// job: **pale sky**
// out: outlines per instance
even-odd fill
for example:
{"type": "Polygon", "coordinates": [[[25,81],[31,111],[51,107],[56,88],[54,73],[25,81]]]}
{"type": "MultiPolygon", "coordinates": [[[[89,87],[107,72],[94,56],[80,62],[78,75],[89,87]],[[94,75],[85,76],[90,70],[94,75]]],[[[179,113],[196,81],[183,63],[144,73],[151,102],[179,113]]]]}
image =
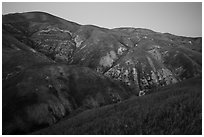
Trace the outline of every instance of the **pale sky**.
{"type": "Polygon", "coordinates": [[[146,28],[155,31],[164,33],[165,32],[171,33],[176,35],[197,37],[195,36],[202,36],[202,2],[194,2],[190,3],[184,2],[179,3],[177,2],[173,3],[173,2],[168,3],[166,2],[162,3],[158,2],[150,3],[147,2],[143,3],[135,2],[127,3],[123,2],[111,3],[110,2],[106,3],[93,3],[89,2],[85,3],[79,2],[76,3],[64,2],[55,3],[57,2],[50,3],[34,2],[2,2],[2,13],[4,14],[20,12],[42,11],[58,16],[67,20],[72,21],[84,25],[90,24],[95,25],[102,27],[109,28],[127,27],[142,28],[146,28]]]}

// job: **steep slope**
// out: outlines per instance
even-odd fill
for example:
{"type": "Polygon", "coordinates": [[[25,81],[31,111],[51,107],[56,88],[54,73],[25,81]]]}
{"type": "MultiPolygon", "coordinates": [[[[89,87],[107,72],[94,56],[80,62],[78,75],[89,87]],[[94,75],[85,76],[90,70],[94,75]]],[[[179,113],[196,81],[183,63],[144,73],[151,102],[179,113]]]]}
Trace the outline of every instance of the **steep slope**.
{"type": "Polygon", "coordinates": [[[124,83],[137,91],[135,94],[142,90],[147,92],[156,87],[163,86],[178,82],[188,78],[200,76],[202,69],[202,43],[201,38],[195,38],[176,36],[171,34],[155,32],[147,29],[137,28],[124,28],[108,29],[90,25],[81,25],[71,22],[62,19],[46,13],[38,12],[31,12],[27,13],[13,14],[3,16],[3,28],[18,40],[26,44],[57,62],[65,62],[71,64],[75,64],[88,67],[113,79],[124,82],[124,83]]]}
{"type": "Polygon", "coordinates": [[[38,131],[31,134],[39,135],[50,134],[54,135],[58,134],[60,135],[64,134],[90,135],[94,134],[95,135],[107,135],[114,134],[112,135],[131,134],[139,134],[141,135],[146,134],[151,135],[155,134],[170,135],[181,135],[202,134],[202,86],[201,77],[196,79],[190,79],[184,82],[174,85],[169,86],[162,88],[156,93],[151,94],[146,96],[138,97],[132,97],[132,98],[120,103],[86,111],[70,119],[61,121],[55,125],[38,131]]]}
{"type": "Polygon", "coordinates": [[[64,64],[52,64],[42,65],[36,64],[20,73],[6,84],[5,80],[3,84],[8,86],[3,88],[3,133],[6,134],[27,133],[45,126],[51,125],[55,123],[60,119],[67,115],[68,115],[78,108],[83,107],[88,109],[122,101],[123,100],[128,98],[131,94],[126,91],[125,88],[105,77],[96,73],[89,69],[84,67],[69,66],[64,64]]]}

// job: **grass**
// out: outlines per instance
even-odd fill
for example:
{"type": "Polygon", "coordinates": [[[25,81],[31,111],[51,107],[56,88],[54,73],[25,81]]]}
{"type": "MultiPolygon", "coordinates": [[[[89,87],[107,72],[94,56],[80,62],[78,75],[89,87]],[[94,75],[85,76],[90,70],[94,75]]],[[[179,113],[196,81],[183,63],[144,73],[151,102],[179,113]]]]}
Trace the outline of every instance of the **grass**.
{"type": "Polygon", "coordinates": [[[127,100],[120,103],[106,106],[100,108],[92,109],[88,110],[77,115],[69,119],[61,121],[54,125],[44,129],[37,131],[32,134],[87,134],[103,134],[168,134],[202,134],[202,81],[200,77],[196,79],[190,79],[180,83],[162,88],[157,92],[145,96],[139,97],[133,97],[127,100]]]}

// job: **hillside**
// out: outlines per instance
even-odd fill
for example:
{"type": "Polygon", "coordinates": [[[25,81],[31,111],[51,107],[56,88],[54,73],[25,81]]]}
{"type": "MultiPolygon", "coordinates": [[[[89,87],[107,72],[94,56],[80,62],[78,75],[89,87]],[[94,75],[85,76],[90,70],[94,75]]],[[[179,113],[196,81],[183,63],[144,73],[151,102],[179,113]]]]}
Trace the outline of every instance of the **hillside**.
{"type": "Polygon", "coordinates": [[[195,79],[191,79],[184,82],[163,88],[159,89],[157,93],[154,93],[146,96],[138,97],[133,97],[127,100],[120,103],[86,111],[70,119],[65,120],[61,121],[55,125],[38,131],[31,134],[75,134],[79,135],[102,134],[111,134],[115,135],[122,134],[137,134],[141,135],[148,134],[154,135],[155,134],[175,134],[180,135],[202,134],[202,87],[201,78],[197,78],[195,79]]]}
{"type": "Polygon", "coordinates": [[[59,120],[66,116],[70,114],[75,110],[80,108],[85,110],[110,104],[123,101],[125,99],[129,98],[132,93],[123,86],[121,86],[117,83],[103,76],[96,73],[88,68],[83,67],[69,66],[65,64],[38,64],[31,67],[18,74],[8,81],[4,81],[3,94],[3,133],[5,134],[16,133],[20,134],[30,132],[37,129],[54,124],[59,120]]]}
{"type": "Polygon", "coordinates": [[[65,20],[46,13],[38,12],[29,12],[25,13],[11,14],[3,16],[3,29],[21,42],[57,62],[64,62],[73,65],[78,65],[88,67],[111,78],[124,82],[127,85],[133,87],[137,90],[145,90],[146,92],[155,87],[168,85],[174,83],[193,77],[200,76],[202,71],[201,67],[202,63],[201,59],[202,57],[202,38],[195,38],[176,36],[171,34],[155,32],[151,30],[139,28],[124,28],[108,29],[90,25],[81,25],[71,22],[65,20]]]}
{"type": "Polygon", "coordinates": [[[193,38],[173,35],[173,34],[157,32],[143,28],[121,28],[109,29],[91,25],[82,25],[42,12],[29,12],[2,15],[2,134],[28,134],[38,130],[40,134],[131,134],[201,134],[200,119],[196,119],[202,110],[200,106],[201,97],[202,55],[202,37],[193,38]],[[177,128],[167,131],[169,125],[165,125],[165,130],[152,126],[163,122],[154,122],[161,117],[177,126],[184,126],[184,124],[188,124],[190,129],[186,130],[177,128]],[[125,113],[135,115],[135,118],[127,117],[127,122],[133,125],[130,129],[120,129],[121,123],[125,122],[125,113]],[[175,122],[184,117],[183,115],[186,111],[190,111],[189,115],[181,125],[175,122]],[[68,124],[70,128],[66,132],[64,127],[60,130],[49,130],[56,126],[56,129],[68,124]],[[194,112],[178,105],[179,102],[193,110],[194,112]],[[105,128],[105,123],[113,127],[105,128]],[[178,117],[175,117],[174,113],[179,113],[178,117]],[[195,130],[190,122],[194,122],[195,130]],[[100,114],[100,117],[95,115],[96,112],[100,114]],[[132,131],[137,126],[138,130],[132,131]],[[90,122],[92,118],[96,122],[90,122]],[[133,120],[139,120],[139,124],[133,120]],[[157,116],[155,110],[159,111],[157,116]],[[110,125],[109,121],[115,123],[110,125]],[[191,114],[197,117],[192,118],[191,114]],[[195,102],[199,104],[195,107],[195,102]],[[79,117],[79,121],[74,119],[79,117]],[[172,106],[175,102],[175,108],[172,106]],[[39,130],[48,127],[48,129],[39,130]]]}

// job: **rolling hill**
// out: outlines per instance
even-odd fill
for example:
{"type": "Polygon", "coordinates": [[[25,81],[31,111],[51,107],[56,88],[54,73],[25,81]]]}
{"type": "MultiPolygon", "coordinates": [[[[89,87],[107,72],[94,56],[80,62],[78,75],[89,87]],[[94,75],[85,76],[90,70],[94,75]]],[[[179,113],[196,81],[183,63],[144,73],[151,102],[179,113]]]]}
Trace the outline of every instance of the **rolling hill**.
{"type": "Polygon", "coordinates": [[[159,89],[157,93],[155,93],[140,97],[133,97],[120,103],[115,104],[94,109],[85,111],[78,115],[72,118],[61,121],[55,125],[38,131],[31,134],[37,134],[41,135],[46,134],[51,135],[62,134],[91,135],[93,134],[98,135],[105,135],[109,134],[118,135],[127,135],[131,134],[146,135],[150,134],[153,135],[163,134],[168,135],[184,135],[198,135],[202,134],[202,87],[201,78],[194,79],[190,79],[183,82],[179,83],[159,89]]]}

